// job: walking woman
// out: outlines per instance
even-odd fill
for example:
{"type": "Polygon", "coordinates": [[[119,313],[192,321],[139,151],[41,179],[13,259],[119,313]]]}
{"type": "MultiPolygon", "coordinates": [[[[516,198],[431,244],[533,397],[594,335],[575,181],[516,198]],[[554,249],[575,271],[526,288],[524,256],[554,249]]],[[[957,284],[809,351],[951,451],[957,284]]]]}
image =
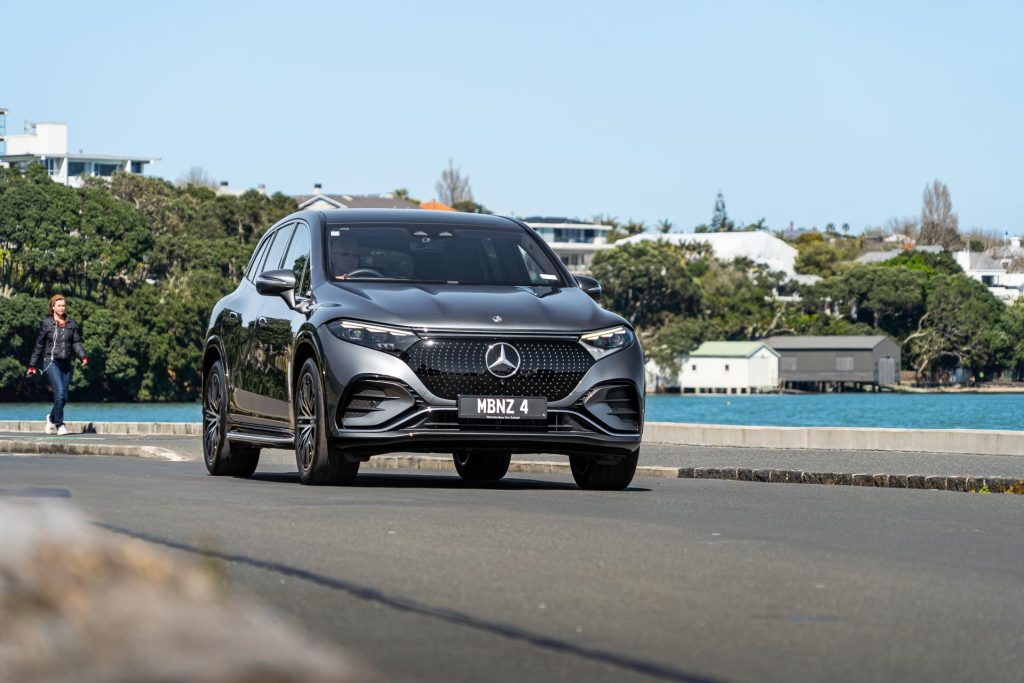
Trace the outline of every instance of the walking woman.
{"type": "Polygon", "coordinates": [[[85,366],[88,362],[82,341],[81,332],[76,322],[66,315],[66,300],[62,294],[54,294],[49,301],[49,315],[43,318],[28,369],[28,376],[35,375],[39,362],[44,362],[41,372],[46,375],[53,389],[54,403],[51,413],[46,416],[47,423],[45,430],[47,434],[65,435],[67,431],[65,426],[63,413],[71,381],[73,357],[77,356],[85,366]]]}

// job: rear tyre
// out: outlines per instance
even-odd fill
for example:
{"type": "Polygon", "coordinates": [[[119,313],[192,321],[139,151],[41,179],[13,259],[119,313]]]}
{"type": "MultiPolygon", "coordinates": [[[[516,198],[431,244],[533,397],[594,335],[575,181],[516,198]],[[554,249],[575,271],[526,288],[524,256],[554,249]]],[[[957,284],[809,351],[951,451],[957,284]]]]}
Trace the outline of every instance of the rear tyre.
{"type": "Polygon", "coordinates": [[[222,363],[218,360],[210,367],[204,382],[203,417],[203,446],[204,458],[209,474],[216,476],[226,476],[249,477],[254,473],[258,465],[260,448],[246,444],[232,444],[227,438],[228,427],[227,412],[227,386],[222,363]]]}
{"type": "Polygon", "coordinates": [[[470,481],[496,481],[502,479],[508,471],[511,458],[511,451],[479,451],[459,450],[452,453],[456,470],[462,479],[470,481]]]}
{"type": "Polygon", "coordinates": [[[581,489],[588,490],[622,490],[629,486],[634,476],[638,460],[639,450],[613,464],[599,464],[596,459],[584,456],[570,456],[570,465],[574,480],[581,489]]]}
{"type": "Polygon", "coordinates": [[[307,359],[301,369],[294,397],[296,463],[302,483],[312,485],[347,485],[353,483],[358,473],[360,462],[348,462],[340,449],[330,447],[328,442],[323,395],[323,388],[318,367],[313,359],[307,359]]]}

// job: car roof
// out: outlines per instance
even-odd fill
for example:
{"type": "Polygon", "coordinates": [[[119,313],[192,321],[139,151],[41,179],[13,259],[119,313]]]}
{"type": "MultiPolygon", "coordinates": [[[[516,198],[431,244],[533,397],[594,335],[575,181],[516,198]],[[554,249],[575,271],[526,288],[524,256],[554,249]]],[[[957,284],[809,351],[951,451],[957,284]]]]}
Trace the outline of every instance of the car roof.
{"type": "Polygon", "coordinates": [[[520,225],[515,221],[505,217],[486,214],[410,209],[339,209],[321,211],[327,224],[386,223],[437,225],[459,225],[489,227],[510,227],[520,225]]]}

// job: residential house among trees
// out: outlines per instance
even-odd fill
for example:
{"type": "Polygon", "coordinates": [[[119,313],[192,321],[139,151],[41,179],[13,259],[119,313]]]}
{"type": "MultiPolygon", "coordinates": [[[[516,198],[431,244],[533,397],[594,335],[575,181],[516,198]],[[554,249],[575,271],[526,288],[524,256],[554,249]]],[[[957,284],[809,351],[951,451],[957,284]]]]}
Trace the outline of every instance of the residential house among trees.
{"type": "Polygon", "coordinates": [[[371,195],[323,194],[321,183],[315,183],[313,195],[299,195],[294,197],[298,205],[298,210],[311,210],[324,209],[329,210],[351,208],[398,209],[415,209],[419,208],[416,204],[391,193],[371,195]]]}
{"type": "Polygon", "coordinates": [[[536,231],[552,248],[566,267],[574,274],[587,274],[594,254],[600,249],[608,247],[607,236],[611,229],[609,225],[590,223],[578,220],[560,217],[546,217],[535,216],[521,219],[536,231]]]}

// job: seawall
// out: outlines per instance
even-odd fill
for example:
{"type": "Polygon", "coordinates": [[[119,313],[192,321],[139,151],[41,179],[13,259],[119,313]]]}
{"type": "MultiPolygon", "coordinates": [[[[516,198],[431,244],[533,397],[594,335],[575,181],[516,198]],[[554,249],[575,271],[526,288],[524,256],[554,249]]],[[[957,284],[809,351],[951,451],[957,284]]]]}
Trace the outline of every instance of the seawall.
{"type": "MultiPolygon", "coordinates": [[[[1024,456],[1024,431],[1002,430],[935,430],[876,428],[742,426],[646,422],[643,441],[653,443],[698,446],[773,449],[859,450],[1024,456]]],[[[198,436],[202,434],[201,423],[70,422],[66,424],[71,433],[122,434],[144,436],[198,436]]],[[[0,432],[43,432],[43,423],[39,421],[0,421],[0,432]]]]}

